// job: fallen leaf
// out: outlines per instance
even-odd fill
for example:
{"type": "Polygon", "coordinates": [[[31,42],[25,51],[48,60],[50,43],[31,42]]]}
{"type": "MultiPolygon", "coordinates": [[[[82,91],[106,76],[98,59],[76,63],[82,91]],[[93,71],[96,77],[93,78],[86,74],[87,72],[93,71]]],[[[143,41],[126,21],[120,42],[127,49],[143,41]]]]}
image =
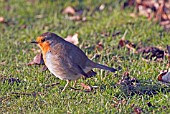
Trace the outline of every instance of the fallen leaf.
{"type": "Polygon", "coordinates": [[[5,21],[4,17],[0,17],[0,23],[4,23],[5,21]]]}
{"type": "Polygon", "coordinates": [[[168,20],[166,21],[164,21],[160,22],[160,25],[165,26],[169,24],[170,24],[170,21],[168,20]]]}
{"type": "Polygon", "coordinates": [[[127,48],[131,51],[133,51],[134,54],[136,51],[135,47],[136,49],[136,45],[128,40],[122,39],[121,38],[118,44],[118,48],[126,47],[127,48]]]}
{"type": "Polygon", "coordinates": [[[141,53],[144,58],[146,59],[157,60],[165,58],[164,57],[164,51],[156,47],[153,47],[149,46],[147,47],[143,47],[138,49],[137,52],[137,53],[141,53]]]}
{"type": "Polygon", "coordinates": [[[118,48],[124,47],[125,45],[128,40],[125,40],[126,35],[128,31],[126,30],[124,34],[120,40],[118,44],[118,48]]]}
{"type": "Polygon", "coordinates": [[[141,16],[149,17],[149,13],[147,12],[147,8],[141,5],[138,6],[139,14],[141,16]]]}
{"type": "Polygon", "coordinates": [[[100,11],[104,10],[105,6],[105,4],[102,4],[99,8],[100,11]]]}
{"type": "Polygon", "coordinates": [[[119,43],[118,44],[118,48],[124,47],[125,45],[125,40],[124,39],[120,39],[119,43]]]}
{"type": "Polygon", "coordinates": [[[136,47],[137,46],[133,43],[129,41],[126,41],[126,46],[128,49],[134,53],[136,52],[136,48],[135,50],[136,47]]]}
{"type": "Polygon", "coordinates": [[[102,51],[104,48],[104,46],[102,42],[98,42],[96,46],[96,50],[98,51],[102,51]]]}
{"type": "MultiPolygon", "coordinates": [[[[147,20],[152,20],[156,22],[159,22],[161,26],[163,26],[165,31],[169,32],[170,30],[170,23],[169,25],[170,17],[170,1],[168,0],[126,0],[123,5],[122,9],[123,9],[128,6],[135,6],[134,10],[135,10],[134,12],[139,14],[136,15],[141,15],[146,17],[149,19],[147,20]]],[[[133,14],[130,14],[131,17],[137,17],[133,14]]]]}
{"type": "Polygon", "coordinates": [[[113,98],[113,102],[114,103],[110,104],[116,108],[118,108],[118,106],[123,105],[125,105],[127,103],[126,99],[124,99],[120,100],[115,97],[113,98]]]}
{"type": "Polygon", "coordinates": [[[76,13],[74,8],[70,6],[69,6],[65,8],[62,13],[65,14],[75,15],[75,13],[76,13]]]}
{"type": "Polygon", "coordinates": [[[88,85],[86,85],[83,83],[81,83],[81,85],[85,90],[86,92],[90,92],[94,89],[90,86],[88,85]]]}
{"type": "Polygon", "coordinates": [[[69,42],[75,44],[73,45],[77,45],[79,43],[78,40],[78,33],[75,33],[73,36],[69,35],[64,39],[69,42]]]}
{"type": "Polygon", "coordinates": [[[28,63],[29,67],[31,65],[44,65],[44,62],[42,53],[38,54],[34,57],[32,62],[28,63]]]}

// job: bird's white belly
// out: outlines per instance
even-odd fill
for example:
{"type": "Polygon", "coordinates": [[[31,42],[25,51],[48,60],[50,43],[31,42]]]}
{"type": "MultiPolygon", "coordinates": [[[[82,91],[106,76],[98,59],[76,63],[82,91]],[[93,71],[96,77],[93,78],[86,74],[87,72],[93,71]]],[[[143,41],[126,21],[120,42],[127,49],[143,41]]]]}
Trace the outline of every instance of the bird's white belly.
{"type": "Polygon", "coordinates": [[[53,74],[58,78],[62,80],[76,80],[80,78],[81,78],[82,75],[80,74],[74,75],[70,75],[68,74],[62,75],[56,70],[57,66],[55,65],[54,64],[52,60],[51,62],[52,58],[51,60],[51,54],[49,51],[46,55],[46,65],[50,72],[53,74]]]}
{"type": "Polygon", "coordinates": [[[46,65],[50,72],[56,76],[57,78],[62,79],[62,76],[59,75],[59,73],[57,73],[56,68],[56,66],[54,66],[53,62],[51,58],[52,58],[51,55],[51,53],[49,52],[47,52],[46,57],[46,65]]]}
{"type": "MultiPolygon", "coordinates": [[[[51,58],[53,58],[51,54],[51,52],[47,52],[46,57],[46,65],[50,72],[56,76],[58,78],[62,80],[76,80],[82,77],[84,75],[80,74],[76,74],[78,75],[72,74],[63,74],[57,69],[55,68],[57,68],[56,63],[55,65],[53,60],[52,62],[53,59],[51,58]]],[[[86,73],[88,72],[91,71],[92,68],[90,67],[86,67],[82,70],[86,73]]]]}

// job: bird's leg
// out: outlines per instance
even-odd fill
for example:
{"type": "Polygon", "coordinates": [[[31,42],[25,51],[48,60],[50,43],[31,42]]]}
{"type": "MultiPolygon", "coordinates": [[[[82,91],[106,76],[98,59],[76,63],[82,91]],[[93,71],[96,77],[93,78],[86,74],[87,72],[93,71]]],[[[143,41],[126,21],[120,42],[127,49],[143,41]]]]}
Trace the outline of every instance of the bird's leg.
{"type": "Polygon", "coordinates": [[[70,80],[65,80],[67,81],[66,85],[65,85],[63,90],[62,91],[62,92],[65,91],[66,88],[70,82],[70,80]]]}
{"type": "Polygon", "coordinates": [[[75,80],[73,86],[75,88],[77,81],[78,80],[75,80]]]}

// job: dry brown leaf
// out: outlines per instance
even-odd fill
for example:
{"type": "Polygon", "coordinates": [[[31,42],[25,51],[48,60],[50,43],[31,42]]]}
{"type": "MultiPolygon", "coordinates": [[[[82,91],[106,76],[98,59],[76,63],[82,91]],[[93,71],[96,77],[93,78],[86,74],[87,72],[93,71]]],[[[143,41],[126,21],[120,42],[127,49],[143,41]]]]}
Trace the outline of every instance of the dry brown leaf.
{"type": "Polygon", "coordinates": [[[124,99],[120,100],[115,97],[113,98],[113,102],[114,103],[110,104],[116,108],[121,105],[125,105],[127,103],[126,99],[124,99]]]}
{"type": "MultiPolygon", "coordinates": [[[[168,21],[170,21],[170,1],[168,0],[128,0],[124,3],[124,7],[129,6],[131,6],[135,4],[135,11],[137,11],[138,15],[146,16],[149,19],[147,20],[152,20],[156,22],[159,22],[161,26],[163,26],[165,31],[170,31],[170,25],[168,21]]],[[[135,17],[134,13],[133,15],[132,13],[132,17],[135,17]]]]}
{"type": "Polygon", "coordinates": [[[96,47],[97,51],[102,51],[104,48],[104,46],[102,42],[98,42],[100,43],[97,43],[96,47]]]}
{"type": "Polygon", "coordinates": [[[118,48],[124,47],[125,45],[125,40],[124,39],[120,39],[119,43],[118,44],[118,48]]]}
{"type": "Polygon", "coordinates": [[[29,67],[31,65],[44,65],[44,62],[42,53],[38,54],[34,57],[32,62],[28,63],[29,67]]]}
{"type": "Polygon", "coordinates": [[[163,12],[161,16],[162,19],[164,20],[168,20],[169,18],[169,16],[163,12]]]}
{"type": "Polygon", "coordinates": [[[141,53],[144,58],[146,59],[150,59],[153,60],[151,59],[157,60],[165,58],[164,57],[164,51],[156,47],[149,46],[147,47],[143,47],[138,49],[137,52],[137,53],[141,53]]]}
{"type": "Polygon", "coordinates": [[[70,6],[69,6],[65,8],[62,13],[65,14],[75,15],[75,13],[76,13],[74,8],[70,6]]]}
{"type": "Polygon", "coordinates": [[[100,11],[104,10],[105,6],[105,4],[102,4],[99,8],[100,11]]]}
{"type": "Polygon", "coordinates": [[[85,90],[86,92],[90,92],[94,89],[92,87],[83,83],[81,83],[81,85],[85,90]]]}
{"type": "Polygon", "coordinates": [[[138,6],[139,11],[139,15],[147,17],[149,17],[151,12],[151,9],[145,7],[141,5],[138,6]]]}
{"type": "Polygon", "coordinates": [[[128,31],[126,30],[124,34],[120,40],[118,44],[118,48],[124,47],[127,41],[130,42],[127,40],[125,40],[126,35],[128,31]]]}
{"type": "Polygon", "coordinates": [[[131,51],[134,53],[136,52],[136,48],[135,50],[136,45],[130,42],[129,41],[127,45],[126,43],[126,47],[131,51]]]}
{"type": "Polygon", "coordinates": [[[136,52],[136,48],[135,50],[136,46],[136,45],[128,40],[122,39],[119,41],[118,48],[120,48],[125,47],[129,49],[130,52],[131,50],[134,54],[136,52]]]}
{"type": "Polygon", "coordinates": [[[75,33],[73,36],[69,35],[65,38],[65,40],[75,45],[77,45],[79,43],[78,40],[78,33],[75,33]]]}
{"type": "Polygon", "coordinates": [[[166,21],[164,21],[160,22],[160,25],[165,26],[169,24],[170,24],[170,21],[168,20],[166,21]]]}
{"type": "Polygon", "coordinates": [[[5,21],[4,17],[0,17],[0,23],[4,23],[5,21]]]}

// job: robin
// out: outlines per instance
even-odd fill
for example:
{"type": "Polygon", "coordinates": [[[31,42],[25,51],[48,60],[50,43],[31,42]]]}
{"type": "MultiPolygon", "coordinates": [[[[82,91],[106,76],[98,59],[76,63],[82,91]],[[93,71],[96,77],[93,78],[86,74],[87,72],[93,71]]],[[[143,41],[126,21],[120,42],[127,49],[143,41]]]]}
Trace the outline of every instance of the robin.
{"type": "Polygon", "coordinates": [[[96,63],[89,59],[81,49],[73,44],[64,40],[64,39],[59,36],[55,34],[50,32],[45,32],[47,33],[44,33],[38,37],[37,37],[36,41],[30,42],[33,43],[38,44],[42,51],[43,57],[45,64],[51,73],[55,75],[58,78],[62,80],[66,80],[67,82],[63,90],[61,91],[64,91],[68,85],[71,80],[73,80],[75,81],[74,85],[75,85],[77,80],[83,76],[86,78],[92,77],[93,76],[97,74],[91,69],[96,68],[98,68],[114,72],[117,70],[101,64],[96,63]]]}

